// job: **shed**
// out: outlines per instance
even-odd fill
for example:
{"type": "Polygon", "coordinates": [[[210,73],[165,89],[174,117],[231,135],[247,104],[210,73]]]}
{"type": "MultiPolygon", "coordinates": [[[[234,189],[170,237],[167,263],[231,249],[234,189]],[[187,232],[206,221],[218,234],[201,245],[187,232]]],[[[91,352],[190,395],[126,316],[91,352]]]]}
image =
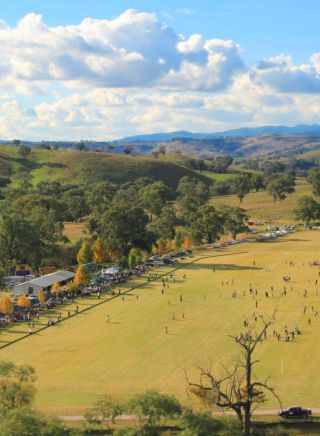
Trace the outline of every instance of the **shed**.
{"type": "Polygon", "coordinates": [[[13,289],[13,293],[16,295],[26,294],[27,295],[37,295],[37,292],[41,289],[45,290],[49,290],[53,284],[57,282],[61,285],[65,284],[72,280],[75,276],[74,272],[62,270],[39,277],[34,279],[14,286],[13,289]]]}

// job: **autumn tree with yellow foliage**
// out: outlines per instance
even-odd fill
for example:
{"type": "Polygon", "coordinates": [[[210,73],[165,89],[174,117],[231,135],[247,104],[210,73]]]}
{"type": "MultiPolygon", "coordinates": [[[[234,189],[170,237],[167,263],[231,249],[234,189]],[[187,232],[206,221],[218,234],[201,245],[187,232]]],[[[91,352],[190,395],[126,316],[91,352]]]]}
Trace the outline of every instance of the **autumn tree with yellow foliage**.
{"type": "Polygon", "coordinates": [[[82,243],[81,247],[77,255],[78,264],[80,265],[85,264],[92,262],[93,258],[93,252],[90,244],[88,240],[86,238],[82,243]]]}
{"type": "Polygon", "coordinates": [[[43,290],[41,289],[39,289],[38,292],[38,299],[41,304],[44,304],[46,301],[46,297],[43,290]]]}
{"type": "Polygon", "coordinates": [[[66,291],[69,293],[75,292],[77,290],[77,286],[74,281],[70,281],[66,286],[66,291]]]}
{"type": "Polygon", "coordinates": [[[85,285],[89,284],[90,280],[90,277],[87,271],[83,266],[79,266],[77,269],[74,280],[74,282],[77,286],[81,285],[85,285]]]}
{"type": "Polygon", "coordinates": [[[107,260],[108,254],[103,246],[103,245],[100,238],[97,238],[92,246],[93,260],[96,263],[101,263],[107,260]]]}
{"type": "Polygon", "coordinates": [[[1,312],[5,313],[6,314],[12,314],[14,310],[13,302],[9,296],[6,296],[1,300],[0,305],[1,312]]]}

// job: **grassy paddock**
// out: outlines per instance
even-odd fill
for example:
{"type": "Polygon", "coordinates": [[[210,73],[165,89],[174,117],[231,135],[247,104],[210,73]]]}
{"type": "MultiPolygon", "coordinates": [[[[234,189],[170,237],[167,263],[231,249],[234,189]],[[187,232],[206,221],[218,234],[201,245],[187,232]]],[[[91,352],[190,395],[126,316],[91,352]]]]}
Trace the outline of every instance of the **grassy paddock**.
{"type": "Polygon", "coordinates": [[[64,235],[69,239],[71,243],[75,243],[86,236],[86,223],[82,222],[67,222],[65,223],[64,224],[64,235]]]}
{"type": "Polygon", "coordinates": [[[274,202],[272,197],[265,191],[249,193],[244,199],[242,203],[240,203],[239,198],[234,195],[215,197],[210,201],[214,205],[224,204],[232,206],[239,206],[247,210],[251,218],[261,220],[267,223],[279,223],[294,222],[294,210],[297,204],[297,200],[304,195],[312,195],[312,189],[309,183],[304,179],[297,179],[296,192],[288,196],[284,201],[278,202],[274,202]]]}
{"type": "MultiPolygon", "coordinates": [[[[120,399],[151,388],[174,394],[187,405],[192,401],[187,397],[184,370],[192,377],[196,376],[194,364],[212,362],[213,367],[219,371],[221,361],[231,365],[237,349],[229,334],[237,334],[242,330],[243,316],[252,319],[253,312],[268,314],[278,305],[278,310],[275,328],[282,333],[285,325],[292,330],[297,324],[303,333],[292,342],[277,342],[271,335],[263,345],[258,347],[257,356],[261,361],[254,371],[261,378],[271,375],[271,381],[283,400],[285,406],[297,403],[307,407],[320,407],[319,393],[318,367],[320,344],[320,318],[311,313],[311,305],[316,310],[320,310],[320,286],[315,286],[315,280],[319,278],[319,269],[307,265],[319,254],[320,232],[303,231],[271,243],[254,243],[231,247],[219,252],[208,251],[203,253],[204,257],[176,272],[176,283],[170,282],[163,296],[161,292],[161,280],[132,291],[124,300],[120,297],[39,333],[0,351],[1,358],[34,365],[38,375],[37,387],[38,391],[37,405],[43,410],[61,414],[75,414],[83,412],[100,394],[108,393],[120,399]],[[287,274],[292,276],[292,282],[287,287],[287,297],[279,295],[283,285],[282,277],[287,274]],[[258,289],[258,310],[248,291],[251,282],[252,287],[258,289]],[[274,297],[265,298],[265,293],[271,286],[275,288],[274,297]],[[302,304],[308,305],[307,315],[303,315],[302,304]],[[233,289],[238,291],[238,298],[231,297],[233,289]],[[111,315],[111,324],[106,323],[106,314],[111,315]],[[295,261],[295,267],[290,267],[286,261],[295,261]],[[303,297],[304,289],[308,289],[308,299],[303,297]],[[165,335],[164,326],[168,326],[169,334],[165,335]],[[184,272],[188,278],[183,279],[184,272]]],[[[273,408],[278,406],[271,398],[265,407],[273,408]]]]}

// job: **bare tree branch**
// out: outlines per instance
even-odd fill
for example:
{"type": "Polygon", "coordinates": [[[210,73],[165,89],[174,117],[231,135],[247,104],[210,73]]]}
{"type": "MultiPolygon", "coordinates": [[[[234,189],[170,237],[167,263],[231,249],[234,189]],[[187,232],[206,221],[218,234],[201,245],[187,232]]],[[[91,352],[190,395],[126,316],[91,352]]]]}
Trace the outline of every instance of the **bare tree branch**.
{"type": "MultiPolygon", "coordinates": [[[[267,329],[274,323],[277,310],[276,307],[271,316],[266,319],[262,316],[260,318],[263,326],[257,331],[251,326],[244,332],[237,335],[229,335],[240,347],[240,353],[232,369],[228,369],[225,365],[222,365],[222,375],[217,375],[212,370],[212,364],[210,369],[206,369],[202,366],[198,364],[199,376],[199,383],[192,382],[186,377],[188,388],[188,392],[197,396],[208,403],[215,405],[222,409],[230,409],[234,411],[241,422],[243,427],[243,434],[247,436],[251,434],[251,416],[252,412],[258,405],[266,401],[265,395],[268,391],[277,399],[282,409],[281,401],[273,387],[269,386],[267,378],[265,382],[255,381],[251,381],[252,375],[252,367],[260,361],[251,359],[256,347],[266,337],[267,329]]],[[[249,327],[249,322],[245,323],[249,327]]]]}

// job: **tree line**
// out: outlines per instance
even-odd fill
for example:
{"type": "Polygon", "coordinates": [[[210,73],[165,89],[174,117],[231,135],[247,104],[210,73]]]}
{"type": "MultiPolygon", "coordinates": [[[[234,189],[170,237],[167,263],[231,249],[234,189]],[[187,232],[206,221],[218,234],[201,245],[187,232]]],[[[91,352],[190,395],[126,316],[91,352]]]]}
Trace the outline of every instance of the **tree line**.
{"type": "MultiPolygon", "coordinates": [[[[87,232],[92,245],[97,244],[104,258],[128,263],[131,250],[131,259],[141,259],[151,252],[161,254],[167,251],[190,247],[191,241],[197,244],[214,242],[228,232],[234,240],[238,234],[247,231],[248,214],[240,207],[215,207],[209,204],[210,197],[232,194],[238,196],[240,206],[249,192],[266,190],[275,201],[282,201],[295,190],[295,178],[293,173],[277,174],[267,177],[260,173],[240,173],[229,179],[220,181],[213,181],[211,185],[190,177],[183,177],[176,189],[170,188],[161,181],[154,181],[145,177],[120,185],[116,185],[106,181],[95,183],[91,180],[85,181],[80,185],[55,181],[41,181],[35,184],[31,173],[30,150],[24,146],[19,145],[20,155],[25,164],[22,170],[11,180],[9,173],[0,177],[1,218],[0,225],[0,257],[2,274],[9,274],[16,264],[28,262],[37,270],[41,265],[55,263],[60,258],[70,263],[76,263],[75,257],[79,247],[64,249],[68,240],[63,234],[64,223],[70,221],[75,222],[83,220],[87,221],[87,232]]],[[[301,217],[306,223],[318,218],[318,208],[316,198],[299,200],[297,216],[301,217]]],[[[314,188],[315,196],[319,191],[319,170],[312,169],[308,179],[314,188]]],[[[213,159],[211,164],[221,168],[229,165],[232,161],[226,157],[213,159]]]]}

